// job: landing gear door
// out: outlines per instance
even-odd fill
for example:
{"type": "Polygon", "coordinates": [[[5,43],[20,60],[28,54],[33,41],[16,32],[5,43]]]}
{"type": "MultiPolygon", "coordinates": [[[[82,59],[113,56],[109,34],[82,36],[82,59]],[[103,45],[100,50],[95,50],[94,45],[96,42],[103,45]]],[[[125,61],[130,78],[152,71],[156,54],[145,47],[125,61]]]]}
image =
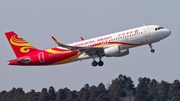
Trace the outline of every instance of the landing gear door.
{"type": "Polygon", "coordinates": [[[43,52],[39,52],[41,53],[38,53],[38,56],[39,62],[44,62],[45,61],[44,57],[44,53],[43,52]]]}
{"type": "Polygon", "coordinates": [[[144,27],[144,33],[146,37],[149,37],[150,35],[149,27],[145,26],[144,27]]]}

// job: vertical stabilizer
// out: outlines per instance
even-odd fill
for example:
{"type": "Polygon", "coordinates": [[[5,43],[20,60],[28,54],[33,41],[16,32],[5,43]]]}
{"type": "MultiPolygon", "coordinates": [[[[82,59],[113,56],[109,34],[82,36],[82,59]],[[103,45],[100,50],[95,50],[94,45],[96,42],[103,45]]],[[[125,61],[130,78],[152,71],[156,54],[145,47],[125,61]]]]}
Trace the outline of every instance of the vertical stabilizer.
{"type": "Polygon", "coordinates": [[[10,32],[6,32],[5,34],[14,52],[17,58],[20,57],[24,56],[24,55],[34,51],[35,51],[39,50],[30,44],[25,40],[18,35],[14,32],[12,31],[8,31],[10,32]]]}

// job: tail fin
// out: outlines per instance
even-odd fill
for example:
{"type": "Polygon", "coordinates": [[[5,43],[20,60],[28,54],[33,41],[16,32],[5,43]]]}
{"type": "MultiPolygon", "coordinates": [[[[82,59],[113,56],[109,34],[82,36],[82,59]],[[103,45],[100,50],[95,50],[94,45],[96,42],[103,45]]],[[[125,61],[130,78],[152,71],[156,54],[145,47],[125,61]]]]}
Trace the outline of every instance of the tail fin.
{"type": "Polygon", "coordinates": [[[14,52],[17,58],[23,56],[28,53],[39,50],[30,44],[25,40],[16,34],[15,32],[11,31],[10,32],[6,32],[5,34],[14,52]]]}

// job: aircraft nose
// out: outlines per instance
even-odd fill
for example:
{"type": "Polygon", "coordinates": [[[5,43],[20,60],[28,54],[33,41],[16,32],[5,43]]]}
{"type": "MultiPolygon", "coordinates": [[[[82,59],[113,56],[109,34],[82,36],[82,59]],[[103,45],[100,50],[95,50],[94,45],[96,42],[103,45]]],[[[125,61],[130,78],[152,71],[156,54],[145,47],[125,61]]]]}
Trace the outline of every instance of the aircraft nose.
{"type": "Polygon", "coordinates": [[[167,36],[171,35],[171,30],[167,29],[165,29],[163,33],[164,38],[169,37],[167,36]]]}
{"type": "Polygon", "coordinates": [[[171,34],[171,30],[167,29],[166,28],[165,35],[167,37],[171,34]]]}

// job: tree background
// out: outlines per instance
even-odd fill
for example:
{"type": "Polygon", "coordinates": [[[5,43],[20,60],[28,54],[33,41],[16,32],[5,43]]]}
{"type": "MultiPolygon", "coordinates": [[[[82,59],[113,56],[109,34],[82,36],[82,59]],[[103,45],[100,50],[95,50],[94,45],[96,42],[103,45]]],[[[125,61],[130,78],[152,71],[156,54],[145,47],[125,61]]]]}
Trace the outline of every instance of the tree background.
{"type": "Polygon", "coordinates": [[[45,88],[42,88],[41,92],[37,92],[33,89],[29,92],[25,93],[22,88],[13,88],[9,91],[5,91],[5,90],[0,92],[0,101],[179,101],[180,97],[180,84],[179,80],[174,80],[174,82],[170,83],[163,81],[159,82],[154,79],[146,78],[147,77],[141,78],[141,76],[138,80],[139,83],[138,83],[137,87],[135,87],[133,82],[130,77],[128,77],[125,75],[120,74],[118,77],[113,80],[112,81],[107,87],[102,83],[101,83],[97,86],[93,85],[89,87],[89,84],[85,84],[79,91],[74,90],[72,91],[66,87],[66,88],[62,89],[62,88],[57,91],[55,91],[54,87],[50,85],[49,89],[45,88]]]}

